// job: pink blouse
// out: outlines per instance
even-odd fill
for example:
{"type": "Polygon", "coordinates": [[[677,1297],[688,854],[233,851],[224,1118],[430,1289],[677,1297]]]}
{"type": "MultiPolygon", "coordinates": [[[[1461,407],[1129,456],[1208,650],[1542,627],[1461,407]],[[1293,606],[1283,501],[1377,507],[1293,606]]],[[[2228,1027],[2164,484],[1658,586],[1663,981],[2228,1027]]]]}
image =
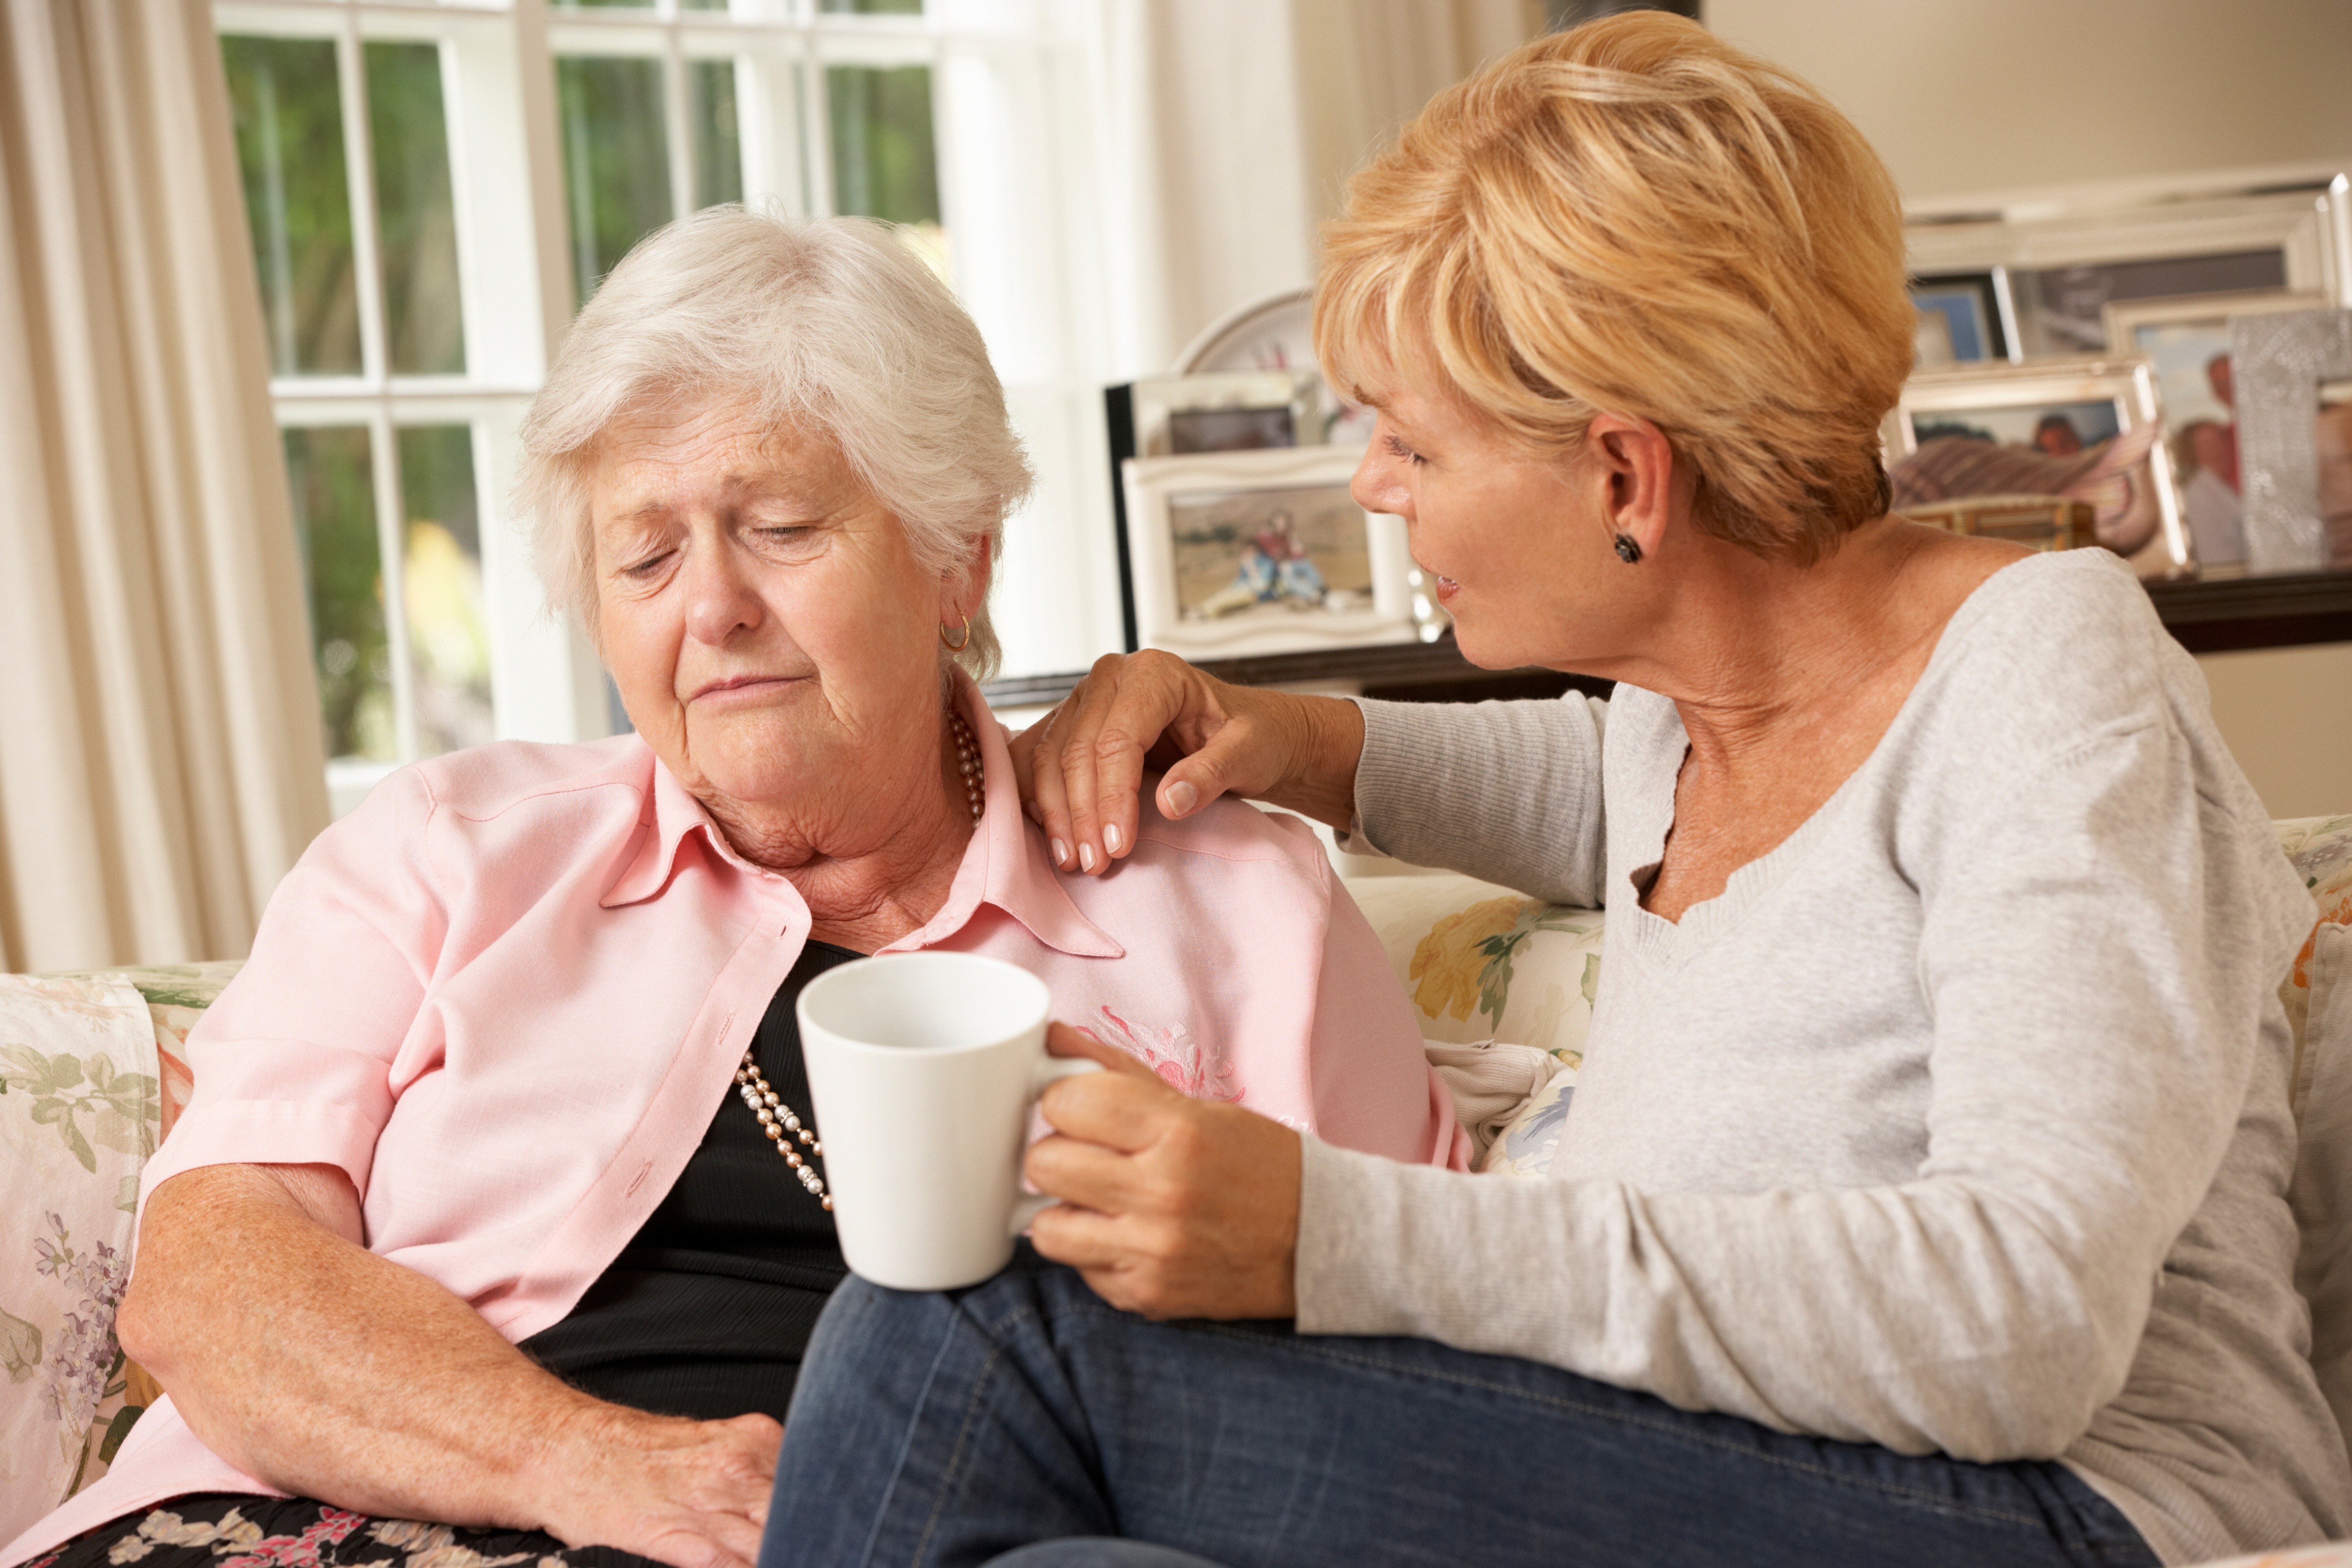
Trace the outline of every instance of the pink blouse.
{"type": "MultiPolygon", "coordinates": [[[[797,961],[812,917],[789,880],[746,862],[639,738],[569,746],[499,742],[403,769],[316,840],[272,898],[247,964],[189,1037],[193,1099],[143,1173],[142,1197],[173,1175],[212,1163],[326,1163],[342,1167],[361,1195],[369,1249],[443,1283],[514,1342],[559,1321],[647,1218],[697,1148],[773,994],[797,961]]],[[[1131,1051],[1185,1093],[1237,1102],[1331,1142],[1402,1160],[1465,1167],[1469,1147],[1376,938],[1303,823],[1224,802],[1180,824],[1146,810],[1131,856],[1102,879],[1063,879],[1019,807],[1008,752],[976,689],[961,693],[985,753],[986,809],[940,914],[886,952],[935,947],[1001,956],[1047,981],[1058,1017],[1131,1051]]],[[[99,1524],[179,1494],[224,1491],[278,1495],[205,1448],[165,1398],[146,1412],[101,1480],[0,1550],[0,1567],[26,1561],[99,1524]]]]}

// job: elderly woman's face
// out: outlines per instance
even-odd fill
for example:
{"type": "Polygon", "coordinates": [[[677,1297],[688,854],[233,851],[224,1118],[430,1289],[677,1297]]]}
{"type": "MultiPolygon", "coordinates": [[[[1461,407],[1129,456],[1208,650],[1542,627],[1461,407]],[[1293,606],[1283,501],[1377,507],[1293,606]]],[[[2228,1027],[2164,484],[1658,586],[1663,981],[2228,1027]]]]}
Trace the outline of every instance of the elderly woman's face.
{"type": "Polygon", "coordinates": [[[714,405],[617,424],[604,436],[590,486],[603,647],[632,722],[683,784],[700,798],[824,813],[854,794],[841,786],[920,748],[938,726],[938,626],[955,622],[958,605],[978,602],[968,583],[926,571],[912,553],[904,529],[857,478],[829,436],[761,427],[743,409],[714,405]]]}

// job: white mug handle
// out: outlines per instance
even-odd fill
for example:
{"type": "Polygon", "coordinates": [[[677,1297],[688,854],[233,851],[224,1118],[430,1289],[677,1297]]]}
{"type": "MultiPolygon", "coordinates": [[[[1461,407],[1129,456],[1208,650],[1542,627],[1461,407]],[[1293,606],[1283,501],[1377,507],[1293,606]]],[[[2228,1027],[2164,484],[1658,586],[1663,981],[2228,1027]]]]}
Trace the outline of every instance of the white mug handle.
{"type": "MultiPolygon", "coordinates": [[[[1066,1078],[1107,1070],[1092,1058],[1045,1057],[1033,1074],[1028,1100],[1031,1108],[1048,1085],[1066,1078]]],[[[1060,1201],[1047,1194],[1035,1194],[1022,1196],[1015,1202],[1009,1225],[1009,1234],[1017,1237],[1031,1227],[1038,1215],[1060,1201]]]]}

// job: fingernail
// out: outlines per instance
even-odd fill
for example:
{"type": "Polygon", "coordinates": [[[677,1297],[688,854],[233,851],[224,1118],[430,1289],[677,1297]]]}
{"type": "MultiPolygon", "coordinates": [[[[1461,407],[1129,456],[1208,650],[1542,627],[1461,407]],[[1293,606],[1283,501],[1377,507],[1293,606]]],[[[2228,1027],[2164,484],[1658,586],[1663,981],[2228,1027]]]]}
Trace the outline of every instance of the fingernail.
{"type": "Polygon", "coordinates": [[[1121,848],[1122,839],[1119,828],[1115,824],[1105,826],[1103,836],[1107,850],[1116,855],[1121,848]]]}
{"type": "Polygon", "coordinates": [[[1051,848],[1053,858],[1057,865],[1067,865],[1069,858],[1067,848],[1064,841],[1055,837],[1051,842],[1051,848]]]}
{"type": "Polygon", "coordinates": [[[1091,844],[1082,844],[1078,852],[1082,869],[1088,872],[1093,869],[1095,861],[1095,852],[1091,844]]]}
{"type": "Polygon", "coordinates": [[[1164,793],[1171,816],[1182,816],[1192,811],[1198,803],[1198,791],[1189,782],[1180,781],[1168,785],[1164,793]]]}

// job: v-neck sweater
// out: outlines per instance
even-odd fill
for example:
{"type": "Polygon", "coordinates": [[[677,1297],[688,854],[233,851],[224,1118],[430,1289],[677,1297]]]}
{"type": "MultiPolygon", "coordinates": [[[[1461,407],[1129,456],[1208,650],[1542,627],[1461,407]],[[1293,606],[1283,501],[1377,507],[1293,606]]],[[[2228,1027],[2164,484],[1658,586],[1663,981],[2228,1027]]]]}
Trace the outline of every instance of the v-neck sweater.
{"type": "Polygon", "coordinates": [[[2292,1286],[2290,1035],[2275,989],[2315,917],[2256,797],[2211,723],[2203,679],[2120,563],[2090,550],[2024,559],[1990,577],[1954,613],[1915,687],[1870,756],[1786,839],[1675,922],[1643,909],[1638,892],[1663,856],[1687,737],[1672,701],[1622,684],[1612,700],[1449,706],[1369,703],[1356,791],[1363,836],[1379,850],[1609,911],[1599,989],[1578,1089],[1549,1179],[1447,1174],[1309,1142],[1296,1274],[1302,1331],[1408,1334],[1533,1360],[1782,1429],[1981,1462],[2057,1458],[2119,1507],[2168,1563],[2352,1534],[2352,1467],[2309,1365],[2309,1313],[2292,1286]]]}

